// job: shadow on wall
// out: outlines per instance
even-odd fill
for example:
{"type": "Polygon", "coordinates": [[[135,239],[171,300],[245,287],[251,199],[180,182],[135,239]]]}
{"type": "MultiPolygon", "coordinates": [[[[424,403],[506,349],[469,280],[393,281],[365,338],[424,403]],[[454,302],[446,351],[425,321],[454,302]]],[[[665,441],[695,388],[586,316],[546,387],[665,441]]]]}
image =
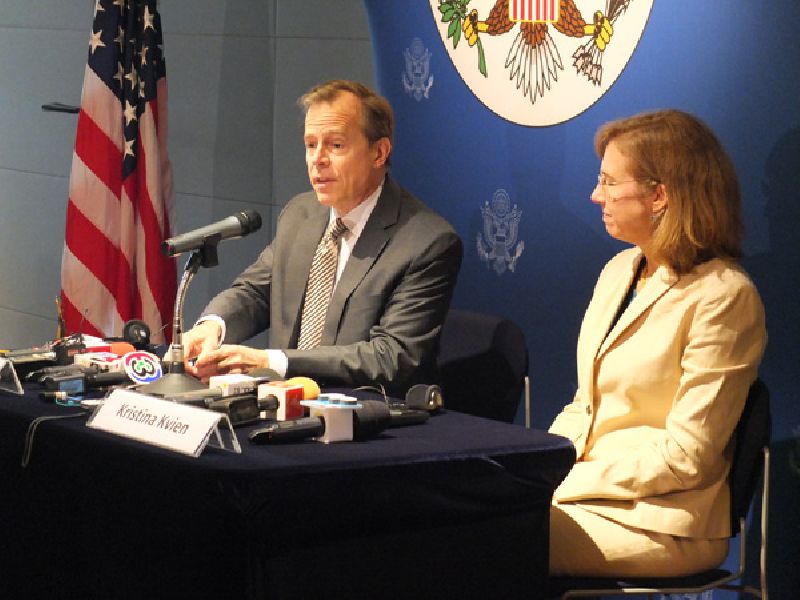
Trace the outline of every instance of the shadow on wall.
{"type": "MultiPolygon", "coordinates": [[[[800,501],[800,387],[800,263],[800,128],[796,127],[787,131],[777,142],[768,156],[765,166],[762,187],[766,199],[765,210],[769,231],[769,251],[745,259],[743,263],[757,285],[765,306],[769,339],[760,374],[770,388],[773,419],[773,448],[771,481],[769,577],[771,596],[775,598],[795,598],[800,588],[800,573],[795,566],[800,563],[800,501]]],[[[756,531],[756,521],[750,528],[756,531]]]]}

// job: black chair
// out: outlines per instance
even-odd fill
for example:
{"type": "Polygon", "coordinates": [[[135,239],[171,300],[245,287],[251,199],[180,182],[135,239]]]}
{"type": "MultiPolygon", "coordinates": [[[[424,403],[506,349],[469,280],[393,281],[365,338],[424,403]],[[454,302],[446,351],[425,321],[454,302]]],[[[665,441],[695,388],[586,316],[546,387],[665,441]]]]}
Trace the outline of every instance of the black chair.
{"type": "Polygon", "coordinates": [[[720,567],[689,576],[669,578],[639,578],[631,579],[554,577],[550,579],[549,598],[568,598],[611,595],[646,595],[651,598],[655,594],[701,593],[711,589],[733,590],[768,600],[766,563],[769,486],[769,442],[771,430],[771,421],[768,389],[761,380],[757,379],[750,388],[743,412],[734,434],[736,446],[729,481],[731,492],[731,538],[739,537],[739,565],[735,572],[720,567]],[[760,550],[757,587],[748,584],[745,577],[746,565],[746,519],[758,482],[762,475],[760,550]]]}
{"type": "Polygon", "coordinates": [[[441,335],[438,359],[445,408],[510,423],[514,420],[521,397],[525,395],[526,421],[529,421],[528,413],[530,402],[528,372],[528,354],[524,335],[518,326],[508,319],[486,314],[456,309],[451,309],[446,318],[441,335]]]}

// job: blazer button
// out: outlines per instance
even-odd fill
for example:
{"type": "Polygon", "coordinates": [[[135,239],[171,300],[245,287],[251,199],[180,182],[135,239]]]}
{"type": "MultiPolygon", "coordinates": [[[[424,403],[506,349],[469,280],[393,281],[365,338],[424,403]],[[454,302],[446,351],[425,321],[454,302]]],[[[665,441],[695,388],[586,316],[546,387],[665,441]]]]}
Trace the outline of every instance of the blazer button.
{"type": "Polygon", "coordinates": [[[591,405],[587,404],[586,407],[586,413],[587,415],[591,415],[592,411],[592,409],[591,405]]]}

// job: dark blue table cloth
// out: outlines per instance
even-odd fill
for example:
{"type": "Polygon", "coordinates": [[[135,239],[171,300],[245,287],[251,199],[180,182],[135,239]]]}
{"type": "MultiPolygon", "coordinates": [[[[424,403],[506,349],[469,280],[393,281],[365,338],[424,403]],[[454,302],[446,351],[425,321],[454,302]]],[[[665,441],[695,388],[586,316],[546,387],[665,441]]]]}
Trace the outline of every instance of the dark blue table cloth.
{"type": "Polygon", "coordinates": [[[329,598],[475,597],[534,598],[546,586],[548,510],[552,492],[574,463],[574,449],[567,440],[538,431],[447,411],[420,425],[389,429],[372,441],[323,444],[313,441],[275,446],[254,446],[247,441],[248,427],[236,429],[244,452],[235,454],[208,447],[199,458],[191,458],[87,428],[81,410],[46,404],[32,388],[25,396],[0,395],[0,598],[329,598]],[[68,415],[76,417],[42,422],[37,428],[26,468],[21,463],[30,421],[41,415],[68,415]]]}

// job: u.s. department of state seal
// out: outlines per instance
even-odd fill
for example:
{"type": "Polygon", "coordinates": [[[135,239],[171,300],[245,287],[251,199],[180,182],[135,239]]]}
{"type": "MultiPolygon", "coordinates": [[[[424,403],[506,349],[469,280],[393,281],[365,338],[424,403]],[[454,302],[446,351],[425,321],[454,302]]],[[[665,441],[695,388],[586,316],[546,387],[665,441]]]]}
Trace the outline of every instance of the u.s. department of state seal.
{"type": "Polygon", "coordinates": [[[433,77],[430,73],[430,60],[431,54],[419,38],[414,38],[411,42],[410,47],[405,49],[404,53],[405,63],[405,70],[402,75],[403,85],[406,93],[410,95],[417,101],[421,101],[423,97],[428,99],[430,89],[433,84],[433,77]]]}
{"type": "Polygon", "coordinates": [[[430,0],[433,15],[446,50],[462,79],[481,102],[501,117],[522,125],[545,126],[564,122],[580,114],[605,94],[621,73],[634,51],[643,33],[651,11],[653,0],[430,0]]]}
{"type": "Polygon", "coordinates": [[[478,233],[476,241],[478,254],[482,261],[494,269],[499,276],[507,270],[515,271],[516,263],[524,249],[524,241],[517,241],[519,222],[523,213],[515,204],[512,209],[509,194],[503,189],[498,189],[492,198],[491,207],[487,201],[481,209],[483,226],[483,233],[478,233]]]}

